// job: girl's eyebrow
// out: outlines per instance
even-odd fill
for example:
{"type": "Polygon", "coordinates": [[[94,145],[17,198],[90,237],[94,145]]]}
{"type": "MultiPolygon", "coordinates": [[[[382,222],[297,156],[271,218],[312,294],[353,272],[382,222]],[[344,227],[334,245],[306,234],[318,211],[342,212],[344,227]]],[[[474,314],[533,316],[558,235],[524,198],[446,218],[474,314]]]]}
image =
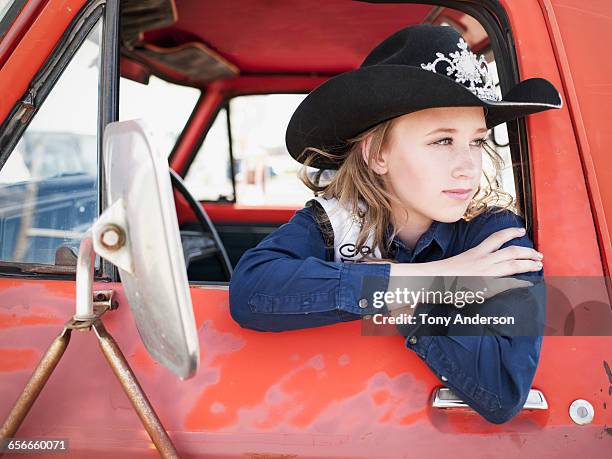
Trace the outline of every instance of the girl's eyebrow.
{"type": "MultiPolygon", "coordinates": [[[[458,132],[457,129],[449,128],[439,128],[432,131],[425,135],[427,136],[438,133],[454,133],[458,132]]],[[[475,133],[486,133],[489,129],[482,127],[475,131],[475,133]]]]}

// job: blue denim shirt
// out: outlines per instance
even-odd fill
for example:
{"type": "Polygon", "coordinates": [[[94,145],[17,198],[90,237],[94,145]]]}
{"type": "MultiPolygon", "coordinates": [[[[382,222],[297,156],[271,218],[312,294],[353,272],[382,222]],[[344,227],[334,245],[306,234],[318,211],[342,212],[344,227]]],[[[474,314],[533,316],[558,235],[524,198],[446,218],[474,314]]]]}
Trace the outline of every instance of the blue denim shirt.
{"type": "MultiPolygon", "coordinates": [[[[243,255],[235,269],[230,284],[230,309],[233,319],[243,327],[261,331],[280,331],[322,326],[345,321],[355,320],[377,312],[370,306],[363,308],[359,306],[364,280],[367,276],[379,276],[388,286],[390,265],[369,263],[340,263],[326,260],[326,248],[323,236],[309,207],[297,211],[292,218],[243,255]]],[[[480,336],[425,336],[415,333],[405,339],[405,346],[419,356],[440,379],[468,404],[490,422],[503,423],[518,413],[525,402],[538,364],[542,336],[523,336],[505,337],[484,333],[480,336]]],[[[461,220],[453,223],[433,222],[411,250],[398,237],[393,241],[395,260],[400,263],[421,263],[449,258],[478,245],[492,233],[507,227],[524,227],[524,221],[508,209],[495,214],[491,209],[468,222],[461,220]]],[[[501,248],[513,245],[534,247],[527,235],[507,242],[501,248]]],[[[522,273],[521,278],[533,281],[544,276],[542,271],[522,273]]],[[[541,295],[530,299],[536,303],[534,307],[545,310],[545,300],[541,295]]]]}

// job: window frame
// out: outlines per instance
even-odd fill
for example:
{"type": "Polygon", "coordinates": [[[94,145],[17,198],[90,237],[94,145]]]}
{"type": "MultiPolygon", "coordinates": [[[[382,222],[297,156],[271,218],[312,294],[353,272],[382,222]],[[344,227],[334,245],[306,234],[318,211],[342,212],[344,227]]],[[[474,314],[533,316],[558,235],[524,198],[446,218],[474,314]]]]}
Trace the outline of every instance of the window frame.
{"type": "MultiPolygon", "coordinates": [[[[103,133],[107,124],[118,119],[119,64],[119,0],[92,0],[83,6],[67,27],[53,51],[30,82],[26,91],[10,112],[0,126],[0,168],[2,168],[38,111],[77,52],[88,35],[101,19],[102,23],[102,39],[100,50],[101,65],[98,81],[98,121],[97,136],[98,150],[97,154],[98,168],[97,190],[98,194],[98,217],[107,206],[102,149],[103,133]]],[[[59,266],[26,262],[9,262],[1,261],[0,266],[0,275],[11,275],[17,277],[34,277],[44,279],[74,279],[76,275],[76,266],[59,266]]],[[[117,268],[101,257],[100,265],[95,269],[94,276],[96,280],[118,280],[117,268]]]]}

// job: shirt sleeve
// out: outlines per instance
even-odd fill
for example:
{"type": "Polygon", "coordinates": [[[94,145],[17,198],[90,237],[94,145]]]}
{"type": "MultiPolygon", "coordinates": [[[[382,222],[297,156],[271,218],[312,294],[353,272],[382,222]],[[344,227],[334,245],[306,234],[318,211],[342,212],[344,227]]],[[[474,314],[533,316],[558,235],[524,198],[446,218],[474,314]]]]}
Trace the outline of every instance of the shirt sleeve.
{"type": "MultiPolygon", "coordinates": [[[[508,421],[521,410],[527,398],[538,364],[542,340],[541,332],[524,336],[503,336],[499,333],[492,334],[484,325],[480,331],[469,336],[454,335],[451,327],[447,336],[415,336],[419,333],[406,337],[406,346],[417,354],[439,378],[469,405],[490,422],[498,424],[508,421]]],[[[522,288],[498,295],[488,300],[489,313],[514,308],[533,309],[540,321],[545,316],[546,298],[543,280],[543,270],[512,276],[534,282],[534,288],[522,288]]],[[[492,233],[507,227],[524,227],[524,221],[510,210],[497,213],[489,213],[476,218],[467,233],[464,250],[477,246],[492,233]]],[[[501,248],[513,245],[533,247],[532,241],[526,235],[506,242],[501,248]]]]}
{"type": "Polygon", "coordinates": [[[233,319],[243,327],[261,331],[280,331],[321,326],[339,322],[357,319],[366,314],[373,314],[376,310],[366,301],[361,301],[362,284],[364,277],[374,277],[380,280],[380,289],[386,289],[389,281],[390,264],[325,262],[326,249],[323,236],[309,208],[303,208],[296,212],[289,222],[276,229],[255,247],[246,251],[235,268],[229,285],[230,311],[233,319]]]}

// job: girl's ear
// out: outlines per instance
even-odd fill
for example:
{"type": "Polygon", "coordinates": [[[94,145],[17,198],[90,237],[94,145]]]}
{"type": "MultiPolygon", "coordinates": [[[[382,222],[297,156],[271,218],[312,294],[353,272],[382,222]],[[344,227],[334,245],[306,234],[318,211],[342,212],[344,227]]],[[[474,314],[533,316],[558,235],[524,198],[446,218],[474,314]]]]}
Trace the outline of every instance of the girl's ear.
{"type": "MultiPolygon", "coordinates": [[[[380,175],[386,174],[388,170],[386,158],[383,151],[381,151],[380,154],[373,158],[372,166],[372,170],[376,173],[380,175]]],[[[361,148],[362,157],[367,166],[368,164],[369,153],[375,153],[371,151],[373,134],[370,134],[362,141],[361,148]]]]}

